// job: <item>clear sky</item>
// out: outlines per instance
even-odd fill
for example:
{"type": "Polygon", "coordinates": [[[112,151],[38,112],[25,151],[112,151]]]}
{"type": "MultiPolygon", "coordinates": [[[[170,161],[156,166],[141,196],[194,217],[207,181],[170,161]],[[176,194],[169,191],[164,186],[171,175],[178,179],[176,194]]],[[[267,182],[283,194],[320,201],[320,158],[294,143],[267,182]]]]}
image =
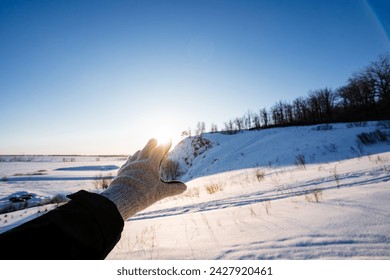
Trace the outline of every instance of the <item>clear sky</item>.
{"type": "Polygon", "coordinates": [[[344,84],[352,73],[360,70],[383,54],[390,51],[390,2],[386,0],[329,0],[325,1],[255,0],[179,0],[175,1],[99,0],[44,0],[38,1],[0,0],[0,154],[130,154],[143,147],[148,139],[167,132],[176,140],[181,131],[195,126],[198,121],[204,121],[208,128],[213,121],[221,129],[225,121],[244,114],[248,109],[255,111],[263,107],[269,108],[279,100],[289,101],[300,96],[306,96],[310,90],[326,87],[336,88],[344,84]]]}

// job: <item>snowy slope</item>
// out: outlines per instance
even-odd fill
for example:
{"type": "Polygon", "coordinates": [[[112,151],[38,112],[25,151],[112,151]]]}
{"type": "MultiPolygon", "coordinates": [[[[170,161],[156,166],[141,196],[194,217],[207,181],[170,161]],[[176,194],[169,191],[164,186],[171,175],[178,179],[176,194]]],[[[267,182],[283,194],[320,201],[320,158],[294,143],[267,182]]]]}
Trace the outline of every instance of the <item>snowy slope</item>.
{"type": "MultiPolygon", "coordinates": [[[[390,146],[388,141],[367,145],[359,144],[357,134],[373,132],[378,129],[390,135],[390,130],[373,122],[365,124],[334,124],[330,126],[315,126],[280,128],[242,132],[232,135],[218,134],[204,134],[202,138],[187,138],[170,153],[169,158],[179,162],[182,180],[186,182],[188,190],[181,195],[163,200],[126,221],[122,237],[108,258],[113,259],[390,259],[390,146]],[[294,165],[298,155],[304,156],[305,166],[294,165]]],[[[47,208],[32,208],[0,216],[0,232],[42,213],[47,208]]],[[[86,172],[85,168],[67,169],[63,171],[55,171],[59,164],[54,164],[46,176],[58,176],[58,172],[65,172],[70,179],[80,172],[86,172]]],[[[26,181],[20,185],[12,181],[0,183],[8,192],[15,188],[28,191],[26,181]]],[[[64,192],[75,189],[75,182],[84,182],[84,189],[92,182],[85,180],[76,181],[68,180],[64,192]]],[[[45,181],[45,187],[59,189],[55,181],[45,181]]],[[[101,162],[106,167],[114,164],[109,162],[101,162]]],[[[82,167],[79,162],[68,167],[82,167]]],[[[85,166],[91,166],[91,162],[85,162],[85,166]]],[[[43,186],[39,193],[45,193],[43,186]]],[[[33,182],[36,188],[39,182],[33,182]]]]}
{"type": "Polygon", "coordinates": [[[277,128],[254,131],[245,131],[232,135],[218,133],[210,134],[203,134],[201,140],[197,137],[188,138],[177,145],[168,158],[179,161],[182,175],[179,179],[186,181],[202,176],[214,174],[222,172],[255,167],[277,167],[294,165],[297,155],[303,155],[307,164],[333,162],[346,159],[355,158],[362,155],[374,154],[390,150],[389,143],[383,143],[375,145],[364,146],[358,143],[357,135],[374,131],[378,129],[389,131],[376,122],[368,122],[370,123],[340,124],[277,128]]]}

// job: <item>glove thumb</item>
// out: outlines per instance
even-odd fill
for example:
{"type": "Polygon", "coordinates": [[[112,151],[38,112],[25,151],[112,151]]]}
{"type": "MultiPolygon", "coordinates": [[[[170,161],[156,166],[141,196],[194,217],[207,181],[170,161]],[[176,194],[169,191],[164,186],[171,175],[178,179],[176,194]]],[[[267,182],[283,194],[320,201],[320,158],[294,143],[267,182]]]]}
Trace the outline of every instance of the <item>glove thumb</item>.
{"type": "Polygon", "coordinates": [[[178,195],[186,191],[187,187],[185,184],[179,181],[162,181],[163,183],[161,187],[159,187],[158,191],[158,195],[160,198],[161,199],[172,196],[178,195]]]}

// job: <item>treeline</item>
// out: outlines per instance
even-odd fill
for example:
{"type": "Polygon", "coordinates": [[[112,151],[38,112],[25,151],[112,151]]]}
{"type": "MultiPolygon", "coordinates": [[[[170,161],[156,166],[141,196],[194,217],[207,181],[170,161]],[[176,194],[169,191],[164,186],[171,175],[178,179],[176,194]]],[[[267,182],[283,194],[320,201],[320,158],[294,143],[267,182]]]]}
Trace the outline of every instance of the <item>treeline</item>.
{"type": "MultiPolygon", "coordinates": [[[[387,54],[379,56],[379,58],[360,71],[352,75],[348,80],[347,84],[337,89],[326,88],[310,91],[307,97],[299,97],[290,102],[284,101],[279,101],[270,108],[262,108],[255,112],[249,111],[241,117],[237,117],[224,123],[224,127],[219,130],[216,124],[211,124],[209,132],[222,132],[233,133],[242,130],[298,125],[310,125],[322,123],[339,122],[351,122],[390,119],[390,56],[387,54]]],[[[198,136],[206,131],[206,124],[200,121],[196,126],[194,133],[198,136]]],[[[184,131],[182,135],[187,136],[192,135],[189,128],[188,131],[184,131]]]]}

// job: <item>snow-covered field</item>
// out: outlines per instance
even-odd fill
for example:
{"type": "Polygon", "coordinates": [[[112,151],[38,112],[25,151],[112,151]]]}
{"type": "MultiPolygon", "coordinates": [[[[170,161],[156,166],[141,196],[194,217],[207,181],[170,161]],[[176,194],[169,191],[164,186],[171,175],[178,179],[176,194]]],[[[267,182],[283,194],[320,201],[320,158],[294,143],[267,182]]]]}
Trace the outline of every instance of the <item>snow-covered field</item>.
{"type": "MultiPolygon", "coordinates": [[[[202,138],[187,138],[172,151],[169,158],[180,162],[180,178],[188,184],[188,190],[182,195],[166,199],[145,210],[127,221],[121,239],[107,258],[112,259],[390,259],[390,140],[365,145],[359,144],[357,135],[377,131],[390,135],[390,129],[373,122],[368,123],[280,128],[241,132],[233,135],[215,134],[204,134],[202,138]]],[[[45,197],[71,193],[80,189],[95,190],[94,179],[99,173],[105,176],[115,175],[116,168],[125,161],[117,158],[79,158],[71,163],[40,156],[39,161],[20,162],[10,161],[0,162],[0,188],[0,203],[6,203],[12,194],[23,191],[45,197]]],[[[55,206],[40,206],[0,215],[0,233],[10,228],[49,210],[55,206]]]]}

